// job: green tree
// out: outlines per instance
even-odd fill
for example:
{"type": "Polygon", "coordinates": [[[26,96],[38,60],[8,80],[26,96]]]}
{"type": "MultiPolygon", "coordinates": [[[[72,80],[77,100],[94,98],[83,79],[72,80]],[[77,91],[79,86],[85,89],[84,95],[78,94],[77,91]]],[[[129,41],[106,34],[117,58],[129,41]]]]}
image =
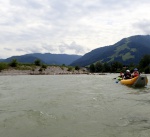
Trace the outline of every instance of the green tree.
{"type": "Polygon", "coordinates": [[[98,61],[97,63],[96,61],[95,68],[95,72],[102,72],[103,68],[103,64],[102,63],[98,61]]]}
{"type": "Polygon", "coordinates": [[[79,66],[75,66],[75,70],[79,71],[80,69],[80,67],[79,66]]]}
{"type": "Polygon", "coordinates": [[[144,68],[148,66],[149,66],[150,62],[150,55],[147,55],[143,56],[144,57],[140,60],[139,64],[139,67],[143,69],[144,68]]]}
{"type": "Polygon", "coordinates": [[[110,65],[109,64],[105,62],[103,65],[103,72],[110,72],[110,65]]]}
{"type": "Polygon", "coordinates": [[[144,71],[146,73],[150,73],[150,55],[144,55],[142,59],[140,60],[139,65],[140,71],[144,71]]]}
{"type": "Polygon", "coordinates": [[[41,60],[40,59],[36,59],[34,62],[34,63],[36,66],[40,66],[41,64],[41,60]]]}
{"type": "Polygon", "coordinates": [[[111,64],[111,68],[112,72],[116,72],[122,70],[123,66],[122,63],[121,63],[117,61],[116,61],[111,64]]]}
{"type": "Polygon", "coordinates": [[[149,74],[150,72],[150,66],[148,66],[144,68],[144,72],[147,74],[149,74]]]}
{"type": "Polygon", "coordinates": [[[8,64],[12,67],[17,67],[19,63],[18,63],[17,59],[14,59],[8,64]]]}
{"type": "Polygon", "coordinates": [[[95,65],[93,64],[91,64],[89,68],[90,70],[90,72],[95,72],[95,65]]]}

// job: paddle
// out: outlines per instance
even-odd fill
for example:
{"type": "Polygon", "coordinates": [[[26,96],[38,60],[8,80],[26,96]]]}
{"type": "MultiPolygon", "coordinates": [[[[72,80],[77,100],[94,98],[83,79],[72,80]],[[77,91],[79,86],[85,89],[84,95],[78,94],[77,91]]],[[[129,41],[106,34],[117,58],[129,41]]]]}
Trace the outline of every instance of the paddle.
{"type": "Polygon", "coordinates": [[[118,79],[122,77],[119,76],[112,79],[117,79],[118,77],[118,79]]]}
{"type": "Polygon", "coordinates": [[[120,83],[118,82],[122,80],[122,78],[118,76],[118,77],[112,79],[117,79],[115,83],[120,83]]]}
{"type": "Polygon", "coordinates": [[[114,82],[117,83],[119,82],[118,77],[116,77],[112,79],[118,79],[114,82]]]}
{"type": "Polygon", "coordinates": [[[121,76],[116,76],[118,77],[116,77],[112,79],[117,79],[121,76]]]}
{"type": "Polygon", "coordinates": [[[114,83],[119,83],[119,80],[118,80],[114,83]]]}

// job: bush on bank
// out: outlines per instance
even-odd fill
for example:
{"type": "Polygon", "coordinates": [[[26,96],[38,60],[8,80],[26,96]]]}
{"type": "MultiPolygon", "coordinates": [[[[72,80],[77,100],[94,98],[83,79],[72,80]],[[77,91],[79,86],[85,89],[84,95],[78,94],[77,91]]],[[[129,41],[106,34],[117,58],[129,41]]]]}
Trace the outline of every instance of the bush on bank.
{"type": "Polygon", "coordinates": [[[8,65],[9,64],[5,63],[0,62],[0,72],[5,69],[8,69],[8,65]]]}

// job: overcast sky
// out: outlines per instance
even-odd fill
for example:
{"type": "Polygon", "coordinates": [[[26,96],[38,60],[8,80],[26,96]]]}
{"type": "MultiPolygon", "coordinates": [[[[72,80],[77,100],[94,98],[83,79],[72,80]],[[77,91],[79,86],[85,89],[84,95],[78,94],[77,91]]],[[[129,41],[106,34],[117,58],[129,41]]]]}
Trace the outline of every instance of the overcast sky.
{"type": "Polygon", "coordinates": [[[150,0],[84,0],[0,0],[0,58],[6,58],[15,55],[20,55],[30,53],[56,53],[77,54],[82,55],[96,48],[114,44],[115,43],[123,38],[128,37],[134,35],[145,35],[150,34],[150,0]]]}

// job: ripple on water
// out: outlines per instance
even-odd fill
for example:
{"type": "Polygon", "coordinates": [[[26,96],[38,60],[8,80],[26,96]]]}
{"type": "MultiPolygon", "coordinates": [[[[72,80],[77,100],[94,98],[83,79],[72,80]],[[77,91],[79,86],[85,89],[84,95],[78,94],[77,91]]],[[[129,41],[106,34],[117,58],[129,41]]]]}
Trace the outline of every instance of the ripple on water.
{"type": "Polygon", "coordinates": [[[35,122],[36,124],[37,122],[37,125],[43,126],[41,125],[46,125],[50,122],[47,121],[53,120],[51,119],[56,120],[56,116],[53,114],[49,114],[41,111],[35,110],[30,110],[26,111],[26,112],[28,119],[29,119],[35,122]]]}
{"type": "Polygon", "coordinates": [[[150,119],[146,117],[134,116],[132,117],[121,118],[117,124],[118,126],[123,127],[127,127],[127,126],[131,128],[131,127],[134,128],[141,130],[143,130],[150,129],[150,119]]]}
{"type": "Polygon", "coordinates": [[[149,87],[137,88],[130,87],[130,92],[127,94],[133,94],[138,95],[145,94],[149,94],[150,92],[150,88],[149,87]]]}
{"type": "Polygon", "coordinates": [[[150,111],[149,107],[150,99],[150,89],[149,85],[145,88],[137,89],[129,88],[120,84],[116,84],[112,79],[115,75],[108,75],[110,76],[105,75],[105,76],[68,76],[19,76],[14,77],[9,81],[10,77],[0,80],[6,83],[0,83],[0,117],[0,130],[1,136],[6,137],[21,137],[25,137],[29,136],[36,137],[47,137],[51,136],[56,137],[68,137],[72,136],[77,137],[126,137],[139,137],[139,134],[143,135],[144,137],[149,137],[147,136],[150,131],[150,116],[149,118],[150,111]],[[145,136],[144,135],[145,132],[147,135],[145,136]]]}
{"type": "MultiPolygon", "coordinates": [[[[38,126],[39,127],[49,126],[51,124],[55,121],[56,121],[56,116],[53,114],[44,113],[44,112],[36,110],[24,110],[19,113],[15,111],[11,111],[12,114],[11,117],[7,117],[3,116],[3,118],[1,120],[0,127],[5,127],[3,128],[8,129],[12,127],[15,129],[21,129],[26,127],[27,126],[31,128],[38,126]]],[[[3,112],[5,115],[6,111],[6,110],[0,110],[1,115],[3,112]]]]}

